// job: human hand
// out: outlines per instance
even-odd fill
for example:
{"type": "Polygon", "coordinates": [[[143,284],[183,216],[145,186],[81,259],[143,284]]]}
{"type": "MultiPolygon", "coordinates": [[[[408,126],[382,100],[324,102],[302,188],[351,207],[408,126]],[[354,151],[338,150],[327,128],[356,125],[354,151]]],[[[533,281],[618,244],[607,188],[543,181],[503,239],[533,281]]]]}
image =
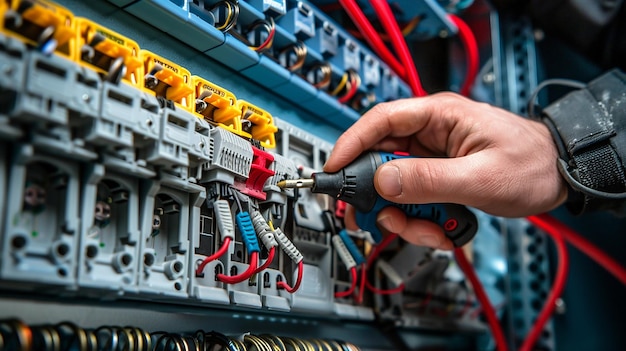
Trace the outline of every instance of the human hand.
{"type": "MultiPolygon", "coordinates": [[[[366,150],[403,151],[420,158],[399,159],[387,162],[377,170],[374,181],[377,192],[384,198],[395,203],[455,203],[474,207],[494,215],[510,217],[519,217],[548,211],[562,204],[567,196],[567,188],[557,169],[557,150],[547,127],[542,123],[522,118],[502,109],[483,103],[478,103],[453,93],[441,93],[427,97],[407,99],[379,104],[365,114],[337,140],[334,149],[324,167],[324,172],[337,172],[366,150]]],[[[439,226],[430,221],[408,218],[399,209],[388,207],[379,213],[377,218],[379,227],[398,234],[409,242],[441,249],[452,249],[453,245],[439,226]]],[[[346,225],[356,230],[353,216],[347,215],[346,225]]]]}

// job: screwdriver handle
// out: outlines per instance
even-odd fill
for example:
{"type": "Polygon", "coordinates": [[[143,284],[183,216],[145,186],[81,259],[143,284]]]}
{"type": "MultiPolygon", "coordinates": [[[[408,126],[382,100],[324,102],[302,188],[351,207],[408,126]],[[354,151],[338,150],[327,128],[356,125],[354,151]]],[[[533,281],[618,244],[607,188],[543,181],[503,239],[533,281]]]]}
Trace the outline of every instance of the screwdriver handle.
{"type": "Polygon", "coordinates": [[[382,241],[382,234],[377,225],[376,218],[379,211],[386,207],[391,206],[401,209],[410,218],[414,218],[430,220],[438,224],[443,229],[445,234],[453,243],[455,247],[463,246],[475,236],[478,227],[476,216],[466,206],[455,204],[398,204],[379,198],[371,211],[367,213],[356,211],[356,221],[359,228],[370,232],[373,239],[377,242],[382,241]]]}
{"type": "MultiPolygon", "coordinates": [[[[399,204],[388,201],[377,195],[373,207],[367,211],[359,211],[358,206],[356,217],[357,223],[361,229],[369,231],[376,242],[382,241],[382,234],[376,223],[377,214],[384,208],[389,206],[393,206],[400,209],[410,218],[414,218],[430,220],[438,224],[443,229],[445,234],[453,243],[456,248],[462,246],[471,240],[476,234],[478,227],[477,219],[474,213],[463,205],[443,203],[433,204],[399,204]]],[[[374,171],[384,163],[396,159],[414,157],[412,156],[400,155],[391,153],[379,152],[369,154],[370,161],[365,164],[375,165],[374,171]]]]}

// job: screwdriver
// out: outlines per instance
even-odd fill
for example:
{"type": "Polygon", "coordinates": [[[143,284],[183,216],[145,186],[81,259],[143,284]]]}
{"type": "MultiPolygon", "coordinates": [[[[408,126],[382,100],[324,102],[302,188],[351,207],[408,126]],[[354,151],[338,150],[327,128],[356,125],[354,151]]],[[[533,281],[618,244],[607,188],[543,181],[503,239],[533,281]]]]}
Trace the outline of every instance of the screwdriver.
{"type": "Polygon", "coordinates": [[[463,246],[475,236],[478,228],[477,219],[473,212],[463,205],[446,203],[430,204],[400,204],[391,202],[380,197],[374,187],[374,175],[377,169],[384,163],[395,159],[413,157],[399,154],[380,152],[367,152],[359,156],[354,162],[335,173],[316,172],[312,174],[311,178],[279,181],[277,185],[282,188],[310,188],[313,193],[327,194],[352,205],[356,210],[356,217],[357,225],[362,229],[370,232],[375,242],[379,243],[382,239],[382,233],[376,223],[376,216],[379,211],[388,206],[393,206],[402,210],[408,217],[431,220],[441,226],[445,234],[453,243],[455,247],[463,246]]]}

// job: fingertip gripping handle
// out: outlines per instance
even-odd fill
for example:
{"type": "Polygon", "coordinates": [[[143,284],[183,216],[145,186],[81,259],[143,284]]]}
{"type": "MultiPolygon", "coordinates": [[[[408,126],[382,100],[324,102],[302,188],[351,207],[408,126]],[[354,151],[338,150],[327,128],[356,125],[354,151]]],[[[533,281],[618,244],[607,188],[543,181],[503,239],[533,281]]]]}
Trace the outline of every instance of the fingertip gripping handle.
{"type": "Polygon", "coordinates": [[[357,224],[361,229],[369,231],[374,239],[378,244],[382,239],[382,233],[378,227],[376,221],[378,212],[384,208],[389,206],[393,206],[403,210],[407,217],[430,220],[441,226],[445,234],[453,243],[456,248],[464,245],[474,237],[477,231],[478,225],[477,219],[473,212],[463,205],[453,204],[425,204],[421,205],[411,204],[395,204],[382,199],[379,199],[372,211],[365,213],[357,212],[356,217],[357,224]]]}

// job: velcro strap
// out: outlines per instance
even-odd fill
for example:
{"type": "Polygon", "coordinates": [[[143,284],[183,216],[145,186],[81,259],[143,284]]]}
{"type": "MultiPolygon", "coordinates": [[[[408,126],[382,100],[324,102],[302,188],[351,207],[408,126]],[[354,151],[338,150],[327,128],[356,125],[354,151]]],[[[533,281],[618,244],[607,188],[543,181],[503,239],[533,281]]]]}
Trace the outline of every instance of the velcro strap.
{"type": "Polygon", "coordinates": [[[571,93],[544,109],[542,117],[550,129],[557,144],[561,160],[559,164],[561,171],[573,190],[568,199],[568,206],[571,211],[577,214],[593,210],[615,208],[623,204],[626,197],[626,176],[625,172],[626,144],[626,80],[622,72],[614,70],[589,83],[586,88],[571,93]]]}

